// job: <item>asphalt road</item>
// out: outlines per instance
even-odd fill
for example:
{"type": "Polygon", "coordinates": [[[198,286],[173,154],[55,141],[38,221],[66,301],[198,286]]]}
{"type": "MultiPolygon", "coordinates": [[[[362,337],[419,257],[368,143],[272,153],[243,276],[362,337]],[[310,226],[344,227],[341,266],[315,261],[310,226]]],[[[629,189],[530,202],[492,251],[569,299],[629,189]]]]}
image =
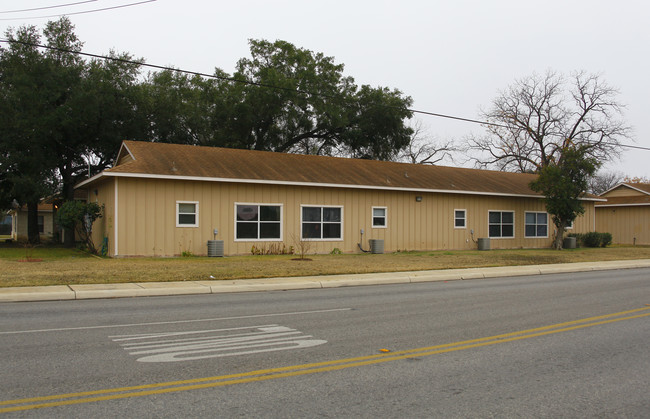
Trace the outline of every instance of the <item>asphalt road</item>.
{"type": "Polygon", "coordinates": [[[0,412],[10,417],[557,417],[648,417],[650,402],[650,269],[478,280],[295,291],[122,299],[0,304],[0,412]]]}

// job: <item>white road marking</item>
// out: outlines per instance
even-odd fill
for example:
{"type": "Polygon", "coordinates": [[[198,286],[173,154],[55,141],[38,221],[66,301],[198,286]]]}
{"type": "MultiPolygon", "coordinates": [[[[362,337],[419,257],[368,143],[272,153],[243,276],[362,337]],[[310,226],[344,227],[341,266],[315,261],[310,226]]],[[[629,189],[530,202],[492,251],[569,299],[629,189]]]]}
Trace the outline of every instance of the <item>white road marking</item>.
{"type": "Polygon", "coordinates": [[[339,308],[337,309],[329,309],[308,311],[281,313],[274,313],[255,315],[239,316],[216,318],[186,320],[159,322],[137,323],[127,324],[105,325],[61,328],[41,329],[30,330],[8,331],[0,332],[0,335],[20,334],[63,331],[84,330],[111,328],[130,327],[173,324],[179,324],[199,322],[224,321],[231,320],[259,318],[311,314],[346,311],[352,310],[352,308],[339,308]]]}
{"type": "Polygon", "coordinates": [[[300,331],[283,326],[275,325],[256,326],[206,330],[155,333],[115,336],[111,337],[114,342],[126,342],[121,344],[130,355],[141,356],[136,361],[143,362],[176,362],[228,356],[236,356],[264,352],[295,349],[315,346],[327,343],[325,340],[315,339],[310,335],[305,335],[300,331]],[[195,335],[190,338],[174,339],[176,336],[195,335]]]}

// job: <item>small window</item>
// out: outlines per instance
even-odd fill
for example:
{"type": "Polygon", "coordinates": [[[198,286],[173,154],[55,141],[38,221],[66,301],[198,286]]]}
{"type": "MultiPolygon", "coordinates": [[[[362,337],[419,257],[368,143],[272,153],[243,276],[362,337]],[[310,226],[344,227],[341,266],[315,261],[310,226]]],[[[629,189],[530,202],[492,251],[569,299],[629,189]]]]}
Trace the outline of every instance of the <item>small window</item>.
{"type": "Polygon", "coordinates": [[[525,212],[525,237],[530,238],[544,238],[548,237],[548,214],[544,212],[525,212]]]}
{"type": "Polygon", "coordinates": [[[466,210],[462,209],[458,209],[454,210],[454,228],[461,229],[462,229],[466,228],[466,210]]]}
{"type": "Polygon", "coordinates": [[[387,228],[387,207],[372,207],[372,224],[373,228],[387,228]]]}
{"type": "Polygon", "coordinates": [[[565,229],[566,230],[570,230],[574,228],[574,221],[571,221],[567,226],[565,229]]]}
{"type": "Polygon", "coordinates": [[[198,202],[194,201],[190,202],[186,201],[177,201],[176,206],[176,227],[198,227],[198,202]]]}
{"type": "Polygon", "coordinates": [[[2,218],[0,218],[0,235],[11,235],[12,233],[13,218],[12,215],[6,215],[2,218]]]}
{"type": "Polygon", "coordinates": [[[239,204],[236,204],[236,215],[235,240],[281,240],[281,229],[282,205],[239,204]]]}
{"type": "Polygon", "coordinates": [[[489,238],[514,238],[514,212],[510,211],[489,211],[489,238]]]}
{"type": "Polygon", "coordinates": [[[301,239],[308,240],[338,240],[342,239],[342,207],[321,207],[303,206],[301,216],[302,216],[301,227],[301,239]]]}
{"type": "Polygon", "coordinates": [[[40,215],[38,215],[38,232],[41,234],[45,233],[44,232],[44,216],[40,215]]]}

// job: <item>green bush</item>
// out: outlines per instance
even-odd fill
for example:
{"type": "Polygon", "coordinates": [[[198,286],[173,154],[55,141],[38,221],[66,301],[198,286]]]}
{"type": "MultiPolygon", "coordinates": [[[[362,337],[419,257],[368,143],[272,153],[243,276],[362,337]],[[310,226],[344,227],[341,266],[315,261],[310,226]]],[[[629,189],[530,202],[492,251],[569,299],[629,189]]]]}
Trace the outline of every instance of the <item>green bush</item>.
{"type": "Polygon", "coordinates": [[[586,247],[600,247],[601,242],[601,238],[600,233],[594,232],[590,232],[583,235],[583,242],[586,247]]]}
{"type": "Polygon", "coordinates": [[[569,237],[576,237],[577,242],[579,246],[590,247],[606,247],[612,243],[613,238],[611,233],[590,232],[585,234],[573,233],[569,234],[569,237]]]}
{"type": "Polygon", "coordinates": [[[601,233],[601,247],[606,247],[612,243],[613,239],[613,238],[611,233],[601,233]]]}

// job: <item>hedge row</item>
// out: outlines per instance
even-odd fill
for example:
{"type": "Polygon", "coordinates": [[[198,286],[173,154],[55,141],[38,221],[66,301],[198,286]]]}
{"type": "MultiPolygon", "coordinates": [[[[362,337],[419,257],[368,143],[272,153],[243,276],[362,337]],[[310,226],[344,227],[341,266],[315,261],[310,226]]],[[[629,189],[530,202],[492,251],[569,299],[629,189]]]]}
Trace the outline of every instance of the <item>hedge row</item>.
{"type": "Polygon", "coordinates": [[[575,237],[577,242],[578,246],[583,247],[606,247],[612,243],[612,236],[610,233],[588,232],[590,233],[581,234],[573,233],[569,234],[569,237],[575,237]]]}

